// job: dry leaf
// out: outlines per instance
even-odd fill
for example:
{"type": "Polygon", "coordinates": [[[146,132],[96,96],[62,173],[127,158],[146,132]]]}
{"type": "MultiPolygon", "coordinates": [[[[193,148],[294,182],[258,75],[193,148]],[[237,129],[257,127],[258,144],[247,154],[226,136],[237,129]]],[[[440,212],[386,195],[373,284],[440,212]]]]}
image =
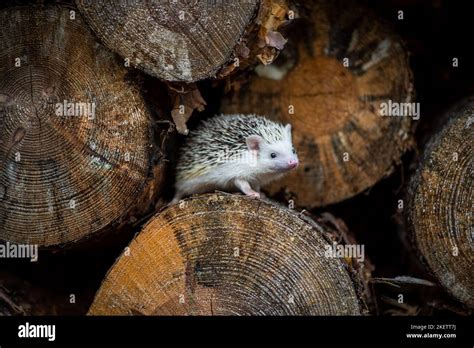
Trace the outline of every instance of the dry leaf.
{"type": "Polygon", "coordinates": [[[281,50],[285,47],[284,46],[288,40],[283,37],[282,34],[276,31],[269,31],[266,36],[265,39],[267,45],[278,49],[281,50]]]}
{"type": "Polygon", "coordinates": [[[189,131],[186,125],[186,123],[192,114],[194,110],[203,111],[207,103],[203,98],[196,84],[185,85],[172,86],[174,85],[169,84],[170,94],[173,100],[173,107],[171,114],[176,126],[177,131],[182,134],[188,134],[189,131]]]}

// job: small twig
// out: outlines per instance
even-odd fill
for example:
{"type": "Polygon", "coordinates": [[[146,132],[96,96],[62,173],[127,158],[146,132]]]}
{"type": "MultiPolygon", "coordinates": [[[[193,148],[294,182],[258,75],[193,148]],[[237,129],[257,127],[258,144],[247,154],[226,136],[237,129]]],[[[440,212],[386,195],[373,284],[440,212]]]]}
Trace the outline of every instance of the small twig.
{"type": "Polygon", "coordinates": [[[1,299],[6,303],[17,313],[25,314],[25,313],[24,309],[20,306],[16,305],[10,298],[7,294],[7,290],[2,286],[0,286],[0,299],[1,299]]]}
{"type": "Polygon", "coordinates": [[[384,283],[392,285],[397,287],[401,286],[393,283],[401,283],[418,285],[429,286],[435,286],[437,285],[429,281],[423,279],[411,277],[409,276],[398,276],[394,278],[374,278],[373,277],[372,282],[377,283],[384,283]]]}

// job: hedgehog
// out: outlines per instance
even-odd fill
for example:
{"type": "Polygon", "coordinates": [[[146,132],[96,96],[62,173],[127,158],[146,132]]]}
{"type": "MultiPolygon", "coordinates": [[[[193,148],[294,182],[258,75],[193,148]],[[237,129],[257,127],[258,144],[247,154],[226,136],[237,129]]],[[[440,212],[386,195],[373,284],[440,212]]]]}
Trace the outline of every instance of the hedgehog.
{"type": "Polygon", "coordinates": [[[290,124],[284,125],[269,120],[261,115],[218,115],[205,121],[189,134],[180,152],[176,172],[175,195],[171,203],[175,203],[185,196],[218,190],[225,191],[240,191],[246,195],[257,198],[261,197],[260,188],[272,181],[279,179],[288,172],[298,166],[299,162],[292,140],[290,124]]]}

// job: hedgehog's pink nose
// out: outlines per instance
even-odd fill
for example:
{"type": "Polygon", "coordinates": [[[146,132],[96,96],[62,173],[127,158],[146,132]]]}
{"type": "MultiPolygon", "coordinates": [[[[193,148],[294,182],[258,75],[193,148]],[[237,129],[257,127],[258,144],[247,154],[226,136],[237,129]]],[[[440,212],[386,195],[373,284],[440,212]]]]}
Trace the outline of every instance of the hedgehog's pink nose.
{"type": "Polygon", "coordinates": [[[298,165],[298,160],[294,159],[292,159],[288,161],[288,165],[290,169],[291,168],[292,169],[297,167],[298,165]]]}

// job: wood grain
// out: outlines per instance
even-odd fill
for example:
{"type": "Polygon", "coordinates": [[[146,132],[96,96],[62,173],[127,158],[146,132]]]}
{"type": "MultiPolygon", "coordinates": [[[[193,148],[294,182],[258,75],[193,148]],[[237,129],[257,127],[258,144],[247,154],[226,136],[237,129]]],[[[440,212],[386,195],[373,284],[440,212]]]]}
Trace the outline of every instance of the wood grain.
{"type": "Polygon", "coordinates": [[[126,69],[118,64],[115,56],[99,44],[78,13],[71,19],[71,9],[54,6],[8,8],[0,11],[0,20],[3,24],[0,43],[0,240],[20,243],[30,243],[46,246],[61,244],[82,239],[123,218],[136,201],[149,192],[146,186],[152,181],[155,192],[160,190],[159,163],[155,163],[155,148],[149,114],[136,84],[128,77],[126,69]],[[65,103],[87,103],[95,105],[95,114],[76,111],[74,115],[57,114],[58,105],[65,103]]]}
{"type": "Polygon", "coordinates": [[[446,124],[436,133],[432,137],[426,147],[418,169],[409,185],[409,206],[406,210],[410,235],[415,246],[424,262],[446,290],[456,298],[470,307],[474,307],[474,275],[473,271],[474,261],[473,208],[474,186],[474,98],[470,98],[454,107],[446,113],[446,124]]]}
{"type": "Polygon", "coordinates": [[[135,66],[152,75],[168,81],[176,81],[191,82],[215,76],[220,69],[231,60],[234,49],[243,35],[246,28],[251,23],[259,8],[259,0],[243,1],[141,1],[119,0],[110,1],[76,0],[77,5],[88,21],[92,28],[105,45],[135,66]]]}
{"type": "Polygon", "coordinates": [[[328,243],[322,234],[322,227],[315,223],[310,224],[299,217],[296,212],[270,202],[252,199],[244,196],[218,193],[194,196],[164,210],[151,219],[111,268],[101,286],[89,311],[90,315],[322,315],[360,315],[358,298],[351,279],[342,261],[338,259],[325,257],[324,248],[328,243]]]}

